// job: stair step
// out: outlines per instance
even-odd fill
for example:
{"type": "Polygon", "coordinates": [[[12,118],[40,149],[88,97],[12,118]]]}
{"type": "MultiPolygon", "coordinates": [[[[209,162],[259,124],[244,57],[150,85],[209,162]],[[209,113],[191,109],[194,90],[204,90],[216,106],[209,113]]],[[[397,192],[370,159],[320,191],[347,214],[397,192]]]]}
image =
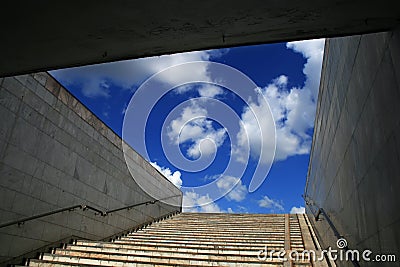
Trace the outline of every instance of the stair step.
{"type": "Polygon", "coordinates": [[[281,249],[289,248],[300,253],[306,248],[303,238],[305,230],[310,236],[309,225],[304,226],[308,221],[299,215],[228,214],[179,214],[168,219],[152,223],[128,234],[117,238],[111,242],[80,240],[76,240],[71,244],[67,244],[60,248],[53,249],[51,253],[42,253],[39,259],[33,259],[28,262],[30,266],[149,266],[275,266],[310,267],[314,265],[308,260],[285,262],[278,257],[281,249]],[[273,249],[273,257],[261,262],[258,257],[260,250],[264,251],[268,249],[268,257],[273,249]]]}
{"type": "MultiPolygon", "coordinates": [[[[176,234],[183,235],[187,234],[191,235],[196,236],[206,235],[216,237],[221,236],[223,237],[228,235],[233,236],[258,237],[263,236],[264,238],[284,235],[284,232],[278,233],[280,232],[275,232],[272,234],[271,232],[265,231],[251,231],[253,232],[239,231],[235,232],[231,231],[202,231],[198,230],[195,232],[192,230],[189,231],[184,229],[171,231],[160,230],[148,228],[148,229],[138,231],[130,234],[136,235],[141,234],[157,234],[164,235],[162,234],[171,235],[176,234]]],[[[299,233],[291,233],[294,234],[301,235],[300,231],[299,233]]]]}
{"type": "MultiPolygon", "coordinates": [[[[207,253],[209,254],[191,253],[184,251],[174,251],[166,252],[160,251],[138,250],[133,252],[135,253],[124,251],[115,250],[113,251],[102,251],[94,252],[85,250],[65,249],[57,249],[52,253],[55,255],[60,255],[78,257],[90,258],[99,259],[103,259],[129,261],[134,261],[136,257],[142,257],[155,258],[153,257],[168,259],[172,258],[186,260],[210,261],[217,262],[231,262],[254,263],[258,263],[260,262],[255,252],[251,255],[230,255],[207,253]]],[[[272,261],[278,263],[283,261],[277,258],[272,261]]],[[[273,255],[278,256],[278,252],[273,255]]]]}
{"type": "MultiPolygon", "coordinates": [[[[258,241],[260,240],[249,241],[245,241],[238,239],[237,240],[233,239],[200,239],[184,238],[180,237],[172,238],[164,239],[166,238],[154,238],[132,237],[122,237],[114,241],[115,243],[134,244],[140,244],[143,242],[151,242],[161,244],[169,243],[186,244],[205,244],[222,246],[226,246],[226,245],[230,246],[253,247],[264,247],[265,245],[278,248],[283,248],[285,243],[278,240],[266,240],[258,241]]],[[[295,241],[291,241],[291,246],[296,247],[303,247],[303,243],[296,243],[295,241]]]]}
{"type": "Polygon", "coordinates": [[[48,266],[54,267],[58,267],[75,266],[94,266],[92,265],[87,265],[80,263],[69,263],[59,262],[49,261],[37,259],[30,259],[28,264],[27,265],[27,266],[40,267],[48,266]]]}
{"type": "MultiPolygon", "coordinates": [[[[228,257],[219,261],[211,257],[206,259],[196,258],[186,256],[183,258],[162,257],[157,255],[104,255],[100,253],[84,254],[80,256],[76,255],[71,255],[72,253],[68,255],[52,254],[46,253],[42,255],[42,259],[48,262],[62,263],[97,266],[142,266],[143,263],[150,264],[170,264],[182,266],[251,266],[266,266],[265,263],[261,263],[258,260],[253,262],[243,261],[237,261],[233,260],[228,257]]],[[[277,266],[277,264],[282,264],[282,261],[278,260],[268,261],[269,266],[277,266]]],[[[309,265],[309,263],[304,263],[303,265],[309,265]]]]}
{"type": "MultiPolygon", "coordinates": [[[[139,247],[139,248],[144,247],[149,247],[172,248],[188,248],[204,250],[215,249],[216,247],[221,250],[221,249],[226,250],[239,250],[246,251],[251,250],[249,251],[264,249],[266,246],[244,246],[236,244],[234,245],[224,245],[216,243],[207,243],[209,244],[201,243],[197,244],[177,243],[171,242],[173,243],[151,242],[143,242],[136,244],[114,241],[116,242],[103,242],[105,243],[94,241],[77,241],[76,245],[82,246],[95,247],[105,247],[133,249],[139,247]]],[[[279,250],[284,246],[268,246],[268,248],[279,250]]]]}
{"type": "MultiPolygon", "coordinates": [[[[241,263],[237,264],[233,263],[225,263],[218,265],[216,263],[212,263],[212,265],[196,264],[193,260],[189,265],[185,264],[179,264],[179,265],[172,263],[168,263],[164,262],[160,263],[129,263],[118,264],[118,262],[112,263],[114,265],[102,265],[105,266],[110,266],[133,267],[169,267],[184,266],[182,267],[189,266],[197,267],[208,266],[233,266],[256,267],[276,267],[280,265],[270,263],[251,264],[241,263]]],[[[91,264],[90,265],[81,263],[66,263],[51,261],[33,259],[29,265],[29,266],[40,267],[55,267],[78,266],[98,266],[91,264]]],[[[293,267],[312,267],[312,264],[294,264],[293,267]]]]}
{"type": "MultiPolygon", "coordinates": [[[[157,243],[162,243],[162,244],[166,243],[187,244],[204,244],[222,246],[229,246],[250,247],[264,247],[269,244],[274,244],[274,246],[280,246],[278,245],[280,244],[275,243],[259,242],[249,243],[230,241],[229,242],[217,240],[213,241],[214,240],[192,240],[172,239],[166,240],[154,239],[156,240],[152,240],[152,242],[157,243]]],[[[146,239],[136,239],[125,240],[121,239],[119,240],[115,240],[114,243],[133,244],[141,244],[142,242],[146,242],[146,239]]],[[[281,242],[280,247],[283,248],[284,246],[285,245],[281,242]]]]}
{"type": "MultiPolygon", "coordinates": [[[[99,266],[95,264],[91,264],[75,263],[67,263],[52,261],[35,259],[27,266],[42,267],[56,267],[77,266],[99,266]]],[[[176,267],[178,265],[166,263],[146,263],[142,262],[134,263],[122,263],[109,261],[113,265],[102,265],[105,266],[113,266],[134,267],[167,267],[172,266],[176,267]]],[[[204,266],[202,265],[196,265],[190,264],[192,265],[180,265],[183,266],[193,266],[197,267],[204,266]]]]}
{"type": "Polygon", "coordinates": [[[162,235],[158,236],[149,234],[143,234],[139,233],[135,235],[130,234],[130,235],[119,238],[118,240],[128,240],[126,241],[135,240],[139,240],[144,239],[148,240],[164,238],[162,239],[167,240],[177,240],[194,241],[198,240],[199,241],[204,241],[217,240],[223,242],[229,242],[253,243],[253,242],[257,243],[261,243],[270,241],[272,243],[284,243],[283,238],[284,240],[284,235],[278,237],[262,238],[264,237],[256,238],[251,238],[247,237],[243,238],[223,237],[208,236],[204,235],[205,236],[195,235],[166,235],[162,236],[162,235]]]}
{"type": "MultiPolygon", "coordinates": [[[[211,235],[203,234],[197,234],[181,233],[183,234],[175,233],[162,233],[164,234],[147,232],[145,233],[141,233],[137,233],[131,234],[121,237],[121,239],[144,238],[149,239],[147,238],[160,239],[158,238],[168,239],[183,238],[188,239],[205,240],[209,239],[218,240],[242,240],[247,242],[262,241],[262,242],[267,241],[273,241],[275,240],[283,242],[284,235],[278,236],[263,236],[259,235],[259,236],[255,235],[251,236],[247,235],[231,235],[228,233],[225,235],[217,235],[209,234],[211,235]]],[[[302,235],[290,235],[293,242],[302,243],[302,235]]]]}
{"type": "MultiPolygon", "coordinates": [[[[256,257],[260,251],[259,249],[243,250],[209,249],[188,248],[184,247],[173,247],[143,246],[124,247],[118,246],[111,247],[107,246],[88,246],[68,245],[65,250],[69,250],[85,252],[107,253],[126,254],[132,255],[136,253],[144,253],[151,252],[158,253],[156,252],[165,253],[184,253],[204,255],[237,256],[256,257]]],[[[271,248],[266,248],[269,254],[272,250],[277,251],[279,250],[271,248]]],[[[54,253],[58,254],[56,253],[61,249],[56,249],[54,253]]],[[[277,252],[272,255],[276,256],[280,253],[277,252]]],[[[302,249],[297,252],[302,252],[302,249]]]]}

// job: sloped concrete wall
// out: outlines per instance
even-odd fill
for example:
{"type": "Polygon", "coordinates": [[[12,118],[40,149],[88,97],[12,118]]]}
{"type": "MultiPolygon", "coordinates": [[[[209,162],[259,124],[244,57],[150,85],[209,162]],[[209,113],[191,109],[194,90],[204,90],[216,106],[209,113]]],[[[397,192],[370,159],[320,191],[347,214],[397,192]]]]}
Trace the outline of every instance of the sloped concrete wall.
{"type": "MultiPolygon", "coordinates": [[[[311,203],[324,209],[331,219],[341,235],[346,238],[350,249],[370,249],[375,253],[397,253],[397,261],[400,257],[400,215],[398,208],[400,201],[400,117],[400,31],[396,31],[332,39],[327,40],[324,59],[309,172],[305,193],[311,203]]],[[[337,240],[324,217],[320,216],[322,220],[316,222],[312,220],[325,248],[331,246],[335,249],[337,240]]],[[[308,205],[307,214],[312,217],[311,209],[316,213],[316,206],[308,205]]],[[[375,262],[364,263],[360,266],[377,266],[375,262]]],[[[339,263],[339,266],[352,266],[351,263],[339,263]]],[[[399,266],[392,263],[387,266],[399,266]]],[[[379,266],[387,265],[379,262],[379,266]]]]}
{"type": "MultiPolygon", "coordinates": [[[[129,173],[123,156],[121,139],[46,73],[33,74],[0,79],[0,224],[78,204],[86,204],[105,211],[147,201],[154,200],[140,189],[129,173]]],[[[73,236],[97,240],[105,238],[174,211],[180,211],[182,193],[132,149],[130,163],[134,164],[135,176],[148,180],[156,179],[158,183],[153,183],[154,191],[160,192],[159,197],[179,196],[169,200],[174,205],[169,205],[159,202],[117,212],[105,217],[100,216],[90,211],[82,211],[66,212],[27,222],[21,226],[16,225],[0,228],[0,262],[4,262],[50,243],[73,236]]]]}

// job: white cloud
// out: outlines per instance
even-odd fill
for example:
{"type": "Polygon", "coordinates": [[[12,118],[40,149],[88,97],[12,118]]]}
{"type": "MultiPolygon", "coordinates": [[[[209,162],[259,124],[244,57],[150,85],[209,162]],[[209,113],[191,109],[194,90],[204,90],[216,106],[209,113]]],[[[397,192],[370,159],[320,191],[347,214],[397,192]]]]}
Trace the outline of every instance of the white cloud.
{"type": "Polygon", "coordinates": [[[110,87],[109,83],[105,80],[96,81],[92,80],[89,81],[84,83],[82,83],[82,92],[85,96],[90,97],[98,97],[96,96],[106,97],[106,98],[110,96],[110,91],[109,87],[110,87]]]}
{"type": "Polygon", "coordinates": [[[225,196],[229,201],[233,200],[238,202],[244,200],[247,194],[247,188],[244,184],[243,186],[241,179],[236,177],[230,176],[225,175],[218,178],[216,184],[218,188],[224,191],[226,191],[232,188],[233,186],[233,189],[225,196]]]}
{"type": "MultiPolygon", "coordinates": [[[[240,154],[241,148],[249,142],[252,157],[260,157],[261,149],[273,149],[273,131],[268,129],[261,134],[260,128],[263,129],[272,123],[268,120],[268,116],[264,115],[268,108],[262,98],[265,97],[271,109],[276,126],[276,146],[275,161],[284,160],[289,156],[305,154],[309,153],[312,137],[308,132],[313,126],[315,115],[317,95],[318,93],[324,46],[324,39],[318,40],[311,40],[287,43],[287,47],[303,55],[307,60],[303,70],[306,77],[305,85],[300,88],[287,88],[289,78],[285,75],[282,75],[273,80],[270,84],[263,88],[257,88],[262,93],[257,102],[251,102],[249,106],[243,112],[241,116],[243,123],[238,134],[238,146],[234,150],[239,161],[244,161],[240,154]]],[[[269,158],[263,157],[260,162],[268,164],[269,158]]]]}
{"type": "Polygon", "coordinates": [[[302,54],[307,60],[307,61],[302,72],[306,75],[306,79],[304,88],[308,88],[311,92],[315,100],[318,94],[322,62],[324,50],[325,39],[316,39],[314,40],[296,41],[287,43],[287,47],[297,52],[302,54]]]}
{"type": "MultiPolygon", "coordinates": [[[[252,102],[246,107],[241,115],[242,124],[240,124],[240,129],[237,135],[237,144],[234,148],[233,152],[239,162],[247,162],[246,155],[242,155],[243,151],[249,151],[245,149],[249,144],[252,158],[258,158],[261,154],[262,150],[267,151],[272,151],[274,148],[273,138],[275,129],[270,127],[273,123],[270,116],[264,116],[268,111],[268,107],[265,101],[259,101],[260,104],[252,102]]],[[[265,156],[260,161],[267,164],[270,160],[268,152],[261,155],[265,156]]]]}
{"type": "Polygon", "coordinates": [[[219,213],[223,212],[217,204],[213,202],[213,200],[208,196],[210,195],[200,195],[194,192],[185,192],[183,196],[183,202],[182,206],[183,208],[183,212],[200,212],[215,213],[219,213]]]}
{"type": "Polygon", "coordinates": [[[181,188],[182,184],[181,174],[180,171],[178,171],[172,172],[169,168],[161,167],[155,162],[150,162],[153,167],[155,168],[164,175],[167,179],[173,183],[176,187],[181,188]]]}
{"type": "Polygon", "coordinates": [[[206,85],[202,85],[198,90],[199,94],[201,97],[205,97],[214,98],[214,97],[223,93],[223,91],[220,87],[210,84],[204,84],[206,85]]]}
{"type": "MultiPolygon", "coordinates": [[[[201,195],[197,193],[193,192],[185,192],[183,195],[183,200],[182,204],[183,212],[199,212],[218,213],[225,212],[207,195],[201,195]]],[[[181,174],[179,171],[172,172],[169,168],[161,167],[155,162],[151,162],[151,165],[159,171],[169,180],[180,189],[182,185],[181,174]]]]}
{"type": "Polygon", "coordinates": [[[286,86],[286,85],[288,82],[288,77],[284,75],[280,75],[279,77],[274,80],[274,83],[280,86],[286,86]]]}
{"type": "Polygon", "coordinates": [[[241,206],[237,206],[236,208],[236,210],[237,208],[236,213],[249,213],[247,207],[241,206]]]}
{"type": "MultiPolygon", "coordinates": [[[[179,64],[195,61],[205,61],[209,60],[212,53],[208,51],[197,51],[168,55],[115,62],[57,70],[50,72],[54,77],[66,86],[73,84],[81,86],[83,94],[88,97],[108,97],[110,94],[109,88],[111,84],[126,89],[133,89],[139,85],[152,75],[159,72],[164,69],[179,64]]],[[[186,81],[188,76],[200,79],[209,80],[206,67],[192,67],[188,66],[184,71],[174,72],[167,75],[160,75],[159,79],[163,82],[174,84],[186,81]]]]}
{"type": "Polygon", "coordinates": [[[263,208],[266,208],[273,212],[277,210],[279,211],[283,211],[284,209],[283,205],[281,201],[275,200],[272,199],[267,196],[264,196],[263,198],[258,201],[258,205],[263,208]]]}
{"type": "Polygon", "coordinates": [[[299,206],[301,207],[297,207],[293,206],[290,211],[291,214],[304,214],[305,212],[305,207],[299,206]]]}
{"type": "Polygon", "coordinates": [[[223,128],[215,129],[213,125],[212,120],[206,119],[208,114],[207,110],[201,107],[193,101],[190,101],[190,105],[184,108],[179,117],[171,122],[168,128],[167,134],[170,139],[170,141],[178,145],[187,142],[191,143],[190,147],[186,150],[187,155],[192,158],[197,158],[202,155],[206,156],[214,154],[218,148],[222,145],[226,137],[226,130],[223,128]]]}

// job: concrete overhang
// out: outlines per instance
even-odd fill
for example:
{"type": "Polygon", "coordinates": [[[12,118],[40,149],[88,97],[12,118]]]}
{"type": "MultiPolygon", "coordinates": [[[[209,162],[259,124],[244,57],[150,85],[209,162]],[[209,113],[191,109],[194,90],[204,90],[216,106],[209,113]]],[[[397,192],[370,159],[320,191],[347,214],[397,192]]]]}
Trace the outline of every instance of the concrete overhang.
{"type": "Polygon", "coordinates": [[[399,23],[400,13],[397,1],[375,1],[321,0],[301,1],[297,0],[231,1],[183,1],[179,0],[161,1],[67,1],[63,0],[57,1],[8,1],[2,4],[0,20],[2,37],[0,44],[1,57],[0,66],[0,76],[6,76],[127,59],[131,59],[187,51],[235,46],[357,34],[391,29],[399,23]]]}

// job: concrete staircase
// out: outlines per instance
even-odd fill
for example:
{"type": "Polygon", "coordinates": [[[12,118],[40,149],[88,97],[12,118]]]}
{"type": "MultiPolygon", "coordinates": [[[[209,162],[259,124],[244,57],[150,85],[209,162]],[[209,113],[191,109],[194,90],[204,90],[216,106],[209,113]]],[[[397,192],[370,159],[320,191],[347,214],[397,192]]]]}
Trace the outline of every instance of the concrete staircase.
{"type": "Polygon", "coordinates": [[[279,250],[291,251],[295,250],[300,254],[304,249],[313,250],[318,249],[318,244],[306,216],[301,215],[227,214],[187,213],[183,213],[162,221],[155,222],[148,226],[134,231],[109,242],[105,242],[82,240],[75,240],[70,244],[64,244],[59,248],[55,248],[49,253],[43,253],[36,259],[31,259],[26,262],[26,266],[167,266],[329,266],[324,262],[312,262],[308,256],[304,259],[284,261],[278,257],[279,250]]]}

